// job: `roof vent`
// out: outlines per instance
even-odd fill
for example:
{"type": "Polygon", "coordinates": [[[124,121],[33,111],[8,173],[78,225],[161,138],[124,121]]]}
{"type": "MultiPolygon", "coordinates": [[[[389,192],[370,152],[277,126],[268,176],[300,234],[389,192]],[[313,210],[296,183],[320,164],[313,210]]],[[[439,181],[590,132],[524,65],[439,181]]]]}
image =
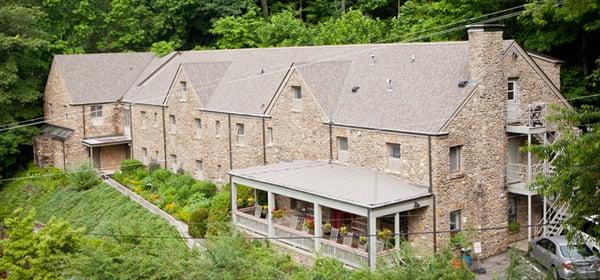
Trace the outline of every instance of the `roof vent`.
{"type": "Polygon", "coordinates": [[[261,69],[260,72],[261,75],[264,74],[265,70],[264,72],[264,69],[261,69]]]}
{"type": "Polygon", "coordinates": [[[464,80],[463,81],[459,81],[458,86],[458,87],[463,88],[468,84],[468,81],[464,80]]]}
{"type": "Polygon", "coordinates": [[[415,56],[414,53],[411,57],[411,62],[415,62],[415,56]]]}
{"type": "Polygon", "coordinates": [[[387,86],[386,91],[387,92],[393,92],[392,80],[388,78],[386,81],[387,86]]]}
{"type": "Polygon", "coordinates": [[[359,86],[355,86],[354,87],[353,86],[351,90],[354,94],[355,93],[361,88],[359,86]]]}
{"type": "Polygon", "coordinates": [[[373,54],[370,55],[371,63],[371,64],[375,64],[376,60],[375,62],[375,55],[373,54]]]}

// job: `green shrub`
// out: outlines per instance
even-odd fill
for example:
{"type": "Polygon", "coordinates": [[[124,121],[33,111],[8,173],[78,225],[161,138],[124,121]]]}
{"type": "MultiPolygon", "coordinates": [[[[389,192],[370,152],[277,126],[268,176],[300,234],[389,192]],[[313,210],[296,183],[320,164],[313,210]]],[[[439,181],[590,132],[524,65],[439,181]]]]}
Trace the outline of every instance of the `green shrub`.
{"type": "Polygon", "coordinates": [[[197,238],[201,238],[205,236],[207,229],[207,220],[209,213],[207,209],[203,208],[198,208],[191,213],[189,220],[189,224],[188,231],[191,236],[197,238]]]}
{"type": "Polygon", "coordinates": [[[231,202],[230,201],[230,192],[226,184],[222,190],[216,193],[211,202],[209,210],[207,234],[209,235],[216,236],[223,234],[227,234],[229,231],[230,209],[231,202]]]}
{"type": "Polygon", "coordinates": [[[203,194],[204,196],[209,198],[214,196],[216,192],[217,188],[215,184],[210,181],[206,180],[205,180],[194,183],[195,187],[194,189],[203,194]]]}
{"type": "Polygon", "coordinates": [[[148,169],[149,173],[153,173],[156,170],[161,169],[161,165],[157,162],[154,160],[152,160],[148,166],[148,169]]]}
{"type": "Polygon", "coordinates": [[[172,175],[172,174],[169,170],[165,169],[157,169],[151,173],[151,177],[152,177],[154,183],[158,184],[165,183],[172,175]]]}
{"type": "Polygon", "coordinates": [[[74,189],[79,191],[83,190],[87,190],[97,186],[102,182],[95,169],[90,165],[92,164],[86,161],[78,165],[67,173],[69,184],[74,189]]]}
{"type": "Polygon", "coordinates": [[[141,161],[133,159],[126,159],[121,162],[120,170],[124,173],[122,174],[128,175],[132,174],[138,170],[139,169],[143,169],[143,165],[141,161]]]}

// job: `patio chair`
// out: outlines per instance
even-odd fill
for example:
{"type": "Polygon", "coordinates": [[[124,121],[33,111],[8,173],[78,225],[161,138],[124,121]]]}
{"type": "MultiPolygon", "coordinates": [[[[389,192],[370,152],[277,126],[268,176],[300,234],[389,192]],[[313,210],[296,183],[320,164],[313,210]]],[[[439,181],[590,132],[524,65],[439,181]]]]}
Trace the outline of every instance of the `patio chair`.
{"type": "Polygon", "coordinates": [[[295,229],[297,226],[298,222],[298,218],[295,216],[288,216],[286,217],[288,224],[288,226],[295,229]]]}
{"type": "Polygon", "coordinates": [[[303,229],[305,218],[299,217],[297,218],[297,222],[295,226],[293,227],[295,230],[302,231],[303,229]]]}
{"type": "Polygon", "coordinates": [[[367,224],[359,221],[354,220],[354,221],[351,222],[351,230],[359,235],[366,235],[367,231],[367,224]]]}
{"type": "Polygon", "coordinates": [[[337,241],[339,234],[339,229],[333,228],[332,228],[330,233],[329,240],[336,242],[337,242],[337,241]]]}
{"type": "Polygon", "coordinates": [[[262,214],[262,207],[258,205],[256,205],[254,211],[254,216],[258,218],[261,218],[262,214]]]}

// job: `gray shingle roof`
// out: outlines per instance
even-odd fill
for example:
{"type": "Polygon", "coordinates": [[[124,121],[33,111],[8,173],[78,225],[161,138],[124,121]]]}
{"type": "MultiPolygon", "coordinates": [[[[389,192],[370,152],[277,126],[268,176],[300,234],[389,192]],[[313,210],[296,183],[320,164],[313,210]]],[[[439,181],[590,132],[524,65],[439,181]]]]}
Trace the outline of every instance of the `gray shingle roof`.
{"type": "Polygon", "coordinates": [[[230,171],[232,175],[256,181],[263,182],[345,202],[369,208],[373,208],[410,200],[430,195],[427,187],[408,183],[388,174],[362,168],[332,164],[321,161],[294,161],[292,162],[283,162],[275,164],[234,170],[230,171]]]}
{"type": "MultiPolygon", "coordinates": [[[[292,65],[296,68],[312,90],[329,119],[335,123],[356,126],[384,129],[430,133],[438,132],[476,85],[470,84],[462,88],[458,86],[458,81],[469,80],[468,57],[468,42],[409,43],[376,45],[356,45],[198,51],[174,52],[160,59],[147,54],[138,54],[147,65],[136,77],[133,84],[129,78],[118,80],[115,71],[101,70],[96,65],[86,72],[101,71],[101,75],[81,77],[84,81],[91,79],[93,84],[102,83],[120,89],[132,84],[124,95],[123,101],[155,105],[162,105],[179,69],[183,69],[189,77],[188,87],[194,87],[200,98],[199,108],[210,110],[234,112],[245,114],[265,114],[268,106],[292,65]],[[359,87],[358,91],[352,92],[353,87],[359,87]],[[114,83],[104,83],[110,79],[114,83]]],[[[96,63],[104,65],[120,64],[117,60],[122,58],[108,55],[106,59],[96,63]]],[[[126,91],[109,90],[114,101],[126,91]]],[[[97,100],[92,93],[81,100],[97,100]]],[[[505,41],[506,48],[513,41],[505,41]]],[[[124,57],[137,55],[128,53],[124,57]]]]}
{"type": "Polygon", "coordinates": [[[81,104],[113,102],[121,98],[130,87],[146,66],[154,56],[152,53],[107,53],[105,54],[91,54],[59,55],[55,56],[54,63],[58,68],[63,77],[67,90],[67,92],[73,104],[81,104]]]}

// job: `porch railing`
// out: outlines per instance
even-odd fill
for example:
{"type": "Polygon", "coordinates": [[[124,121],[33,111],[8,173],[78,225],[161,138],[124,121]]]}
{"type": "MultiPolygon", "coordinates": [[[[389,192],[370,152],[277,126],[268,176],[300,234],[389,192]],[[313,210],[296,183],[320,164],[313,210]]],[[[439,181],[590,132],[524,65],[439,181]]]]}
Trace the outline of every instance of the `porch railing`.
{"type": "MultiPolygon", "coordinates": [[[[527,164],[509,163],[507,165],[507,183],[509,184],[521,182],[527,182],[528,178],[527,174],[528,172],[528,168],[527,164]]],[[[531,168],[531,176],[532,180],[538,175],[543,174],[544,170],[544,162],[539,162],[537,163],[532,163],[531,168]]]]}
{"type": "Polygon", "coordinates": [[[236,224],[244,228],[249,231],[263,235],[267,235],[268,231],[268,227],[267,222],[265,219],[258,218],[240,211],[236,211],[236,224]]]}
{"type": "Polygon", "coordinates": [[[507,106],[506,110],[507,116],[507,123],[510,125],[522,125],[532,127],[541,127],[545,125],[545,119],[546,107],[542,104],[531,104],[525,105],[515,104],[511,106],[507,106]]]}
{"type": "Polygon", "coordinates": [[[313,235],[287,227],[283,225],[273,224],[274,232],[276,237],[282,237],[278,241],[292,246],[296,248],[302,249],[310,252],[314,251],[314,239],[309,237],[313,237],[313,235]]]}
{"type": "Polygon", "coordinates": [[[400,256],[400,250],[395,248],[393,249],[387,250],[380,252],[377,253],[377,264],[382,264],[389,267],[402,264],[402,260],[400,256]]]}
{"type": "Polygon", "coordinates": [[[337,259],[343,262],[347,265],[353,267],[368,267],[368,253],[365,251],[359,250],[355,248],[349,247],[346,245],[339,244],[335,242],[323,239],[321,239],[321,252],[326,255],[337,259]]]}

